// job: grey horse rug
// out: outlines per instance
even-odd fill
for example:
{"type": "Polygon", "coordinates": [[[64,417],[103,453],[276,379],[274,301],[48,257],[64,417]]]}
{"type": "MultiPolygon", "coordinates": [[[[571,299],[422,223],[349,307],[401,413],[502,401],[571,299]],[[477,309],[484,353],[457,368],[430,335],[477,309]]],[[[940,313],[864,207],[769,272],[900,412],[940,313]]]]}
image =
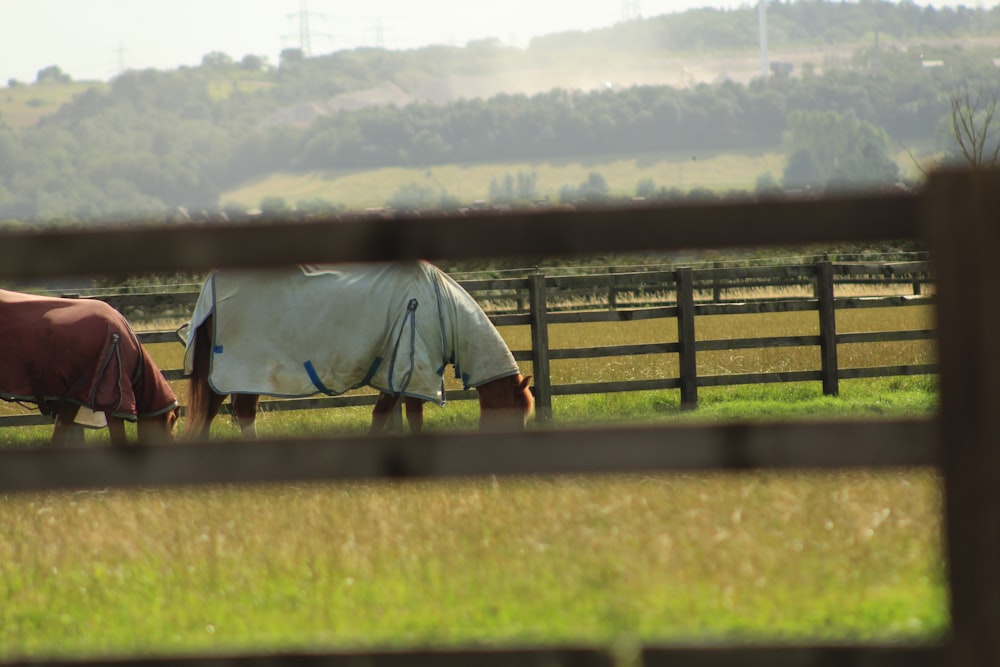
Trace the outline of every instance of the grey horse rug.
{"type": "MultiPolygon", "coordinates": [[[[278,270],[214,271],[204,284],[189,327],[192,333],[212,314],[214,318],[209,384],[219,394],[244,393],[288,397],[322,394],[335,395],[366,385],[386,393],[414,397],[444,405],[443,376],[449,363],[468,389],[520,372],[510,351],[480,306],[459,284],[433,265],[421,261],[384,264],[310,265],[278,270]]],[[[193,335],[189,336],[184,372],[193,372],[193,335]]]]}
{"type": "Polygon", "coordinates": [[[67,401],[97,412],[107,412],[114,416],[129,420],[165,413],[178,405],[175,396],[159,369],[146,353],[124,316],[107,303],[90,299],[71,299],[40,296],[0,290],[0,338],[3,342],[0,354],[0,398],[10,401],[34,403],[46,414],[53,414],[58,402],[67,401]]]}

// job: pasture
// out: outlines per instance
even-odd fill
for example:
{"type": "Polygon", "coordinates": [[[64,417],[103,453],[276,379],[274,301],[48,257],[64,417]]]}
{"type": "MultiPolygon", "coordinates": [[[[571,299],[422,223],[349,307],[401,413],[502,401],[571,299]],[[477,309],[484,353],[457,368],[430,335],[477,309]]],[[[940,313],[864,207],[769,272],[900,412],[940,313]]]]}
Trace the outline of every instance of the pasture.
{"type": "Polygon", "coordinates": [[[10,128],[19,129],[35,126],[44,117],[54,113],[62,106],[78,95],[93,87],[106,87],[106,84],[94,82],[74,82],[72,83],[11,86],[0,89],[0,117],[10,128]]]}
{"type": "Polygon", "coordinates": [[[768,473],[459,480],[441,483],[370,483],[28,495],[6,498],[0,540],[0,643],[4,657],[170,653],[210,650],[545,643],[607,644],[715,639],[774,640],[934,639],[948,629],[945,578],[941,561],[939,481],[927,470],[878,473],[768,473]]]}
{"type": "Polygon", "coordinates": [[[222,205],[234,204],[249,209],[256,208],[266,196],[282,196],[290,207],[299,201],[318,198],[356,210],[383,206],[402,187],[414,184],[432,189],[434,193],[446,192],[466,205],[477,200],[489,200],[489,185],[494,178],[499,183],[509,174],[516,182],[518,174],[536,174],[537,195],[558,204],[560,188],[565,185],[580,186],[594,171],[605,178],[611,194],[618,196],[635,196],[637,183],[646,178],[652,179],[657,187],[678,188],[685,191],[698,187],[721,192],[733,189],[753,191],[757,177],[769,172],[779,180],[784,168],[784,155],[774,149],[736,153],[699,155],[683,154],[655,154],[637,157],[597,156],[584,160],[458,164],[419,168],[396,167],[367,170],[333,170],[321,172],[277,173],[224,193],[220,199],[222,205]]]}
{"type": "MultiPolygon", "coordinates": [[[[766,472],[467,479],[431,482],[308,484],[8,495],[0,512],[0,653],[5,657],[289,649],[594,642],[615,647],[626,665],[629,645],[723,638],[755,641],[937,639],[949,628],[942,548],[940,479],[930,470],[766,472]]],[[[842,382],[840,397],[823,397],[819,383],[703,388],[699,410],[681,413],[677,391],[554,397],[554,416],[558,425],[851,416],[926,416],[936,408],[936,382],[925,376],[842,382]]],[[[676,358],[665,356],[553,361],[553,382],[586,382],[654,377],[676,372],[676,358]]],[[[676,339],[676,328],[654,319],[634,322],[552,325],[552,348],[676,339]]],[[[258,423],[261,436],[364,432],[369,408],[264,413],[258,423]]],[[[761,314],[699,318],[699,338],[814,334],[816,313],[761,314]]],[[[785,348],[699,354],[699,374],[816,368],[816,350],[785,348]]],[[[838,327],[842,332],[930,327],[931,310],[911,307],[840,311],[838,327]]],[[[916,342],[841,345],[841,355],[852,364],[918,363],[933,360],[932,344],[916,342]]],[[[427,406],[427,430],[473,428],[477,412],[474,401],[455,401],[440,409],[427,406]]],[[[48,437],[48,429],[8,429],[0,433],[4,445],[24,446],[48,437]]],[[[161,368],[179,368],[183,349],[177,343],[150,346],[161,368]]],[[[500,330],[511,348],[530,348],[528,327],[505,327],[500,330]]],[[[218,437],[236,436],[236,426],[220,418],[212,431],[218,437]]]]}
{"type": "MultiPolygon", "coordinates": [[[[645,179],[651,179],[657,188],[677,189],[683,192],[702,188],[719,193],[734,191],[754,192],[758,178],[767,175],[780,182],[785,168],[786,157],[779,147],[723,153],[652,154],[636,157],[596,156],[583,160],[546,161],[440,165],[426,168],[391,167],[367,170],[337,170],[275,173],[222,194],[220,204],[255,210],[265,197],[281,197],[292,208],[299,202],[319,199],[354,210],[386,206],[388,200],[401,188],[415,184],[439,193],[444,192],[466,205],[477,200],[489,201],[491,180],[501,183],[508,174],[516,183],[518,174],[535,174],[538,198],[558,203],[560,190],[564,185],[579,186],[595,171],[606,180],[611,196],[635,196],[637,185],[645,179]]],[[[925,176],[908,150],[900,150],[894,157],[904,178],[919,181],[925,176]]]]}

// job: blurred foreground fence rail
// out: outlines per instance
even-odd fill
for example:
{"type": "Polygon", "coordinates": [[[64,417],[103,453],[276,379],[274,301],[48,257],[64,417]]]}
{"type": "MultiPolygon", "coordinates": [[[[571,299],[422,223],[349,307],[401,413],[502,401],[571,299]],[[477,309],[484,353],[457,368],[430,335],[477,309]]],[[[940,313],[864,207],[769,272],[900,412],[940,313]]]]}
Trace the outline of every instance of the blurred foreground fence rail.
{"type": "MultiPolygon", "coordinates": [[[[930,644],[876,644],[793,646],[730,645],[640,647],[644,666],[942,665],[994,667],[1000,663],[1000,463],[1000,351],[995,344],[1000,318],[995,302],[1000,280],[992,261],[1000,252],[1000,172],[936,173],[920,194],[856,196],[835,199],[611,211],[558,212],[477,219],[417,219],[392,221],[283,224],[279,219],[250,227],[185,227],[5,234],[0,243],[0,277],[87,276],[319,262],[544,256],[791,244],[795,245],[904,239],[926,242],[934,265],[942,410],[931,420],[746,424],[574,430],[540,428],[521,434],[428,434],[423,436],[200,443],[59,451],[47,448],[0,451],[0,490],[6,493],[51,489],[297,480],[720,469],[933,466],[943,472],[952,635],[930,644]]],[[[606,647],[587,645],[345,652],[336,653],[123,657],[110,662],[122,665],[182,664],[193,665],[611,665],[614,661],[606,647]]],[[[64,659],[29,664],[108,664],[108,660],[93,661],[64,659]]],[[[693,324],[683,313],[691,304],[679,304],[681,328],[693,324]]],[[[681,366],[694,359],[691,349],[681,349],[681,366]]],[[[828,318],[835,306],[830,299],[818,311],[828,318]]],[[[693,276],[677,275],[681,288],[693,276]]]]}

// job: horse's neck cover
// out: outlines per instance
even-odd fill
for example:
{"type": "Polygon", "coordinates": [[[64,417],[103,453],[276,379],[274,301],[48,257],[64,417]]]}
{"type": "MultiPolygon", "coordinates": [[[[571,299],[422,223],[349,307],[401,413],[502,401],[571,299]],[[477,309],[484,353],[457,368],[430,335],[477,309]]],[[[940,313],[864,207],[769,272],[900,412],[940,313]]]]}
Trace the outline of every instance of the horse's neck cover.
{"type": "Polygon", "coordinates": [[[475,300],[451,278],[427,262],[379,264],[311,265],[279,270],[213,271],[203,286],[192,320],[185,364],[186,374],[193,372],[193,334],[209,315],[214,315],[209,383],[217,393],[247,393],[293,397],[323,393],[336,395],[367,384],[381,391],[444,403],[442,379],[446,365],[452,364],[466,387],[473,387],[520,372],[507,346],[475,300]]]}

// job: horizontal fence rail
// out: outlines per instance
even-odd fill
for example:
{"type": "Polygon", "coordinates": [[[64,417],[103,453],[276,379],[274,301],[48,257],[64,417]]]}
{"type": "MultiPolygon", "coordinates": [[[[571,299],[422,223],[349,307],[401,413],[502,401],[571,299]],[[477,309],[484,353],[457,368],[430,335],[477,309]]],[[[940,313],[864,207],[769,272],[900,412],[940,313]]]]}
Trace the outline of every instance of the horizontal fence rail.
{"type": "Polygon", "coordinates": [[[146,273],[207,271],[213,268],[282,266],[305,263],[566,256],[692,249],[803,245],[919,239],[918,197],[910,194],[877,194],[825,199],[621,209],[592,209],[572,211],[544,211],[500,216],[476,215],[460,218],[335,219],[288,223],[279,218],[253,223],[159,226],[120,226],[98,230],[57,230],[44,233],[6,232],[0,250],[0,277],[25,280],[69,276],[126,276],[146,273]]]}
{"type": "Polygon", "coordinates": [[[121,448],[97,447],[64,450],[36,448],[0,452],[0,490],[18,491],[167,485],[503,475],[564,474],[710,470],[715,469],[741,471],[763,468],[813,468],[937,466],[942,461],[928,420],[838,421],[829,422],[781,423],[753,425],[734,424],[705,427],[650,427],[532,430],[522,434],[482,433],[471,439],[467,433],[430,433],[413,436],[361,436],[248,441],[212,441],[205,443],[121,448]]]}

